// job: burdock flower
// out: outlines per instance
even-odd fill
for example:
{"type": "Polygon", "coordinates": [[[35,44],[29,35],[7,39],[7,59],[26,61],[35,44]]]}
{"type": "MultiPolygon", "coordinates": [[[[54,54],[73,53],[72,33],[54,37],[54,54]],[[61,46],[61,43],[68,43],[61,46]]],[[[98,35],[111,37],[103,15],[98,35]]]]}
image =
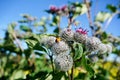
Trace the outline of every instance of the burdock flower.
{"type": "Polygon", "coordinates": [[[102,43],[98,45],[98,51],[101,55],[102,54],[107,52],[107,48],[105,44],[102,43]]]}
{"type": "Polygon", "coordinates": [[[73,41],[74,39],[74,32],[69,28],[65,28],[64,30],[60,32],[60,36],[63,40],[68,41],[73,41]]]}
{"type": "Polygon", "coordinates": [[[81,28],[79,28],[79,30],[78,28],[74,34],[74,38],[76,42],[79,42],[84,44],[84,42],[85,44],[88,37],[87,34],[88,31],[81,28]]]}
{"type": "Polygon", "coordinates": [[[44,38],[43,36],[40,42],[40,43],[45,45],[46,46],[50,47],[53,46],[54,42],[55,44],[56,37],[50,36],[44,36],[44,38]]]}
{"type": "Polygon", "coordinates": [[[91,37],[87,39],[86,43],[86,47],[88,51],[92,51],[99,50],[99,44],[101,44],[100,38],[99,40],[97,37],[91,37]]]}
{"type": "Polygon", "coordinates": [[[59,9],[55,6],[54,5],[50,6],[50,12],[52,13],[56,13],[58,10],[59,9]]]}
{"type": "Polygon", "coordinates": [[[93,63],[98,61],[98,57],[97,54],[89,54],[88,57],[89,58],[92,63],[93,61],[93,63]]]}
{"type": "Polygon", "coordinates": [[[51,48],[51,51],[56,55],[66,53],[64,54],[68,54],[70,51],[69,46],[63,41],[61,41],[57,38],[55,43],[54,44],[51,48]]]}
{"type": "Polygon", "coordinates": [[[57,69],[61,71],[67,71],[72,68],[73,62],[73,60],[71,56],[66,54],[62,55],[64,54],[61,54],[57,56],[56,57],[54,61],[56,68],[57,69]]]}
{"type": "Polygon", "coordinates": [[[108,44],[106,44],[107,49],[107,53],[111,53],[112,51],[112,45],[108,44]]]}

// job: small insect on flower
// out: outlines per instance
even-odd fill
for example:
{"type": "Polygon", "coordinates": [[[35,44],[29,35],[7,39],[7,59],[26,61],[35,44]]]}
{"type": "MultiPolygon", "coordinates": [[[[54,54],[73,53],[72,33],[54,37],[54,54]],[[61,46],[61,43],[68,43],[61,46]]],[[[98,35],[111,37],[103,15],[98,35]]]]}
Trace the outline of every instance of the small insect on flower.
{"type": "Polygon", "coordinates": [[[59,37],[57,37],[55,41],[56,43],[61,41],[61,38],[59,37]]]}
{"type": "Polygon", "coordinates": [[[76,32],[74,34],[74,38],[76,42],[79,42],[85,44],[88,37],[87,34],[88,31],[85,29],[85,30],[82,28],[76,29],[76,32]]]}
{"type": "Polygon", "coordinates": [[[91,37],[87,39],[86,44],[86,49],[91,52],[92,51],[99,50],[99,44],[101,44],[101,42],[99,38],[95,37],[91,37]]]}
{"type": "Polygon", "coordinates": [[[60,36],[63,40],[68,41],[74,41],[74,33],[70,28],[66,28],[60,32],[60,36]]]}
{"type": "Polygon", "coordinates": [[[57,37],[56,42],[51,48],[51,51],[56,55],[63,53],[67,54],[65,53],[69,54],[70,50],[69,45],[68,47],[68,43],[67,45],[64,41],[60,41],[59,37],[58,39],[57,37]]]}
{"type": "Polygon", "coordinates": [[[57,70],[63,71],[67,71],[71,69],[73,64],[73,60],[71,56],[66,54],[59,54],[61,55],[57,55],[54,61],[55,65],[57,70]]]}

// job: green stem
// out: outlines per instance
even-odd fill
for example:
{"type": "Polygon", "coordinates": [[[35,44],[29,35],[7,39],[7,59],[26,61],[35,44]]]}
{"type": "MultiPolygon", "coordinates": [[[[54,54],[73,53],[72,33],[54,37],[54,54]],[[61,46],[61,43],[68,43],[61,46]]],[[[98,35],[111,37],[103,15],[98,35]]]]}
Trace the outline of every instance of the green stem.
{"type": "Polygon", "coordinates": [[[54,69],[53,60],[53,56],[50,55],[49,57],[50,57],[51,64],[52,66],[52,70],[54,74],[54,69]]]}
{"type": "Polygon", "coordinates": [[[74,80],[74,74],[73,76],[74,72],[74,67],[72,67],[71,72],[71,80],[74,80]]]}
{"type": "MultiPolygon", "coordinates": [[[[74,74],[73,76],[74,72],[74,62],[73,60],[73,65],[71,70],[71,74],[70,77],[71,75],[71,80],[74,80],[74,74]]],[[[74,58],[75,54],[73,52],[72,57],[73,58],[74,58]]],[[[74,51],[73,45],[72,47],[71,45],[72,51],[74,51]]]]}
{"type": "Polygon", "coordinates": [[[68,76],[68,80],[71,80],[71,77],[68,70],[67,72],[68,76]]]}

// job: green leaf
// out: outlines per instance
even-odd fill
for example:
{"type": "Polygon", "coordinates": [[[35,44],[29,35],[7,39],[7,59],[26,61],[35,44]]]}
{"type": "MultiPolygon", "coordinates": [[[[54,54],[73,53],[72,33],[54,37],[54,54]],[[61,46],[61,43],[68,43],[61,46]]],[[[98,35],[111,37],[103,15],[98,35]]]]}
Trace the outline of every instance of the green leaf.
{"type": "Polygon", "coordinates": [[[86,13],[87,12],[87,8],[85,4],[82,4],[81,13],[81,15],[86,13]]]}
{"type": "Polygon", "coordinates": [[[8,26],[8,31],[9,33],[13,33],[14,32],[14,28],[10,23],[8,26]]]}
{"type": "Polygon", "coordinates": [[[52,26],[57,26],[56,23],[53,22],[49,25],[52,26]]]}
{"type": "Polygon", "coordinates": [[[117,10],[118,9],[114,6],[110,4],[108,4],[107,6],[107,10],[108,9],[112,12],[116,12],[117,10]]]}
{"type": "Polygon", "coordinates": [[[29,48],[33,49],[33,48],[37,43],[37,41],[35,40],[26,39],[25,41],[27,44],[29,48]]]}
{"type": "Polygon", "coordinates": [[[28,23],[28,20],[20,20],[17,22],[22,23],[28,23]]]}
{"type": "Polygon", "coordinates": [[[102,33],[102,38],[105,39],[108,37],[107,33],[105,32],[102,33]]]}
{"type": "Polygon", "coordinates": [[[15,70],[12,75],[10,80],[21,79],[19,78],[24,79],[25,75],[23,71],[21,70],[15,70]]]}
{"type": "Polygon", "coordinates": [[[73,44],[73,49],[74,47],[75,53],[74,60],[80,59],[82,57],[83,51],[82,45],[78,43],[74,43],[76,44],[73,44]]]}
{"type": "Polygon", "coordinates": [[[65,72],[56,72],[58,73],[53,73],[53,76],[52,80],[61,80],[61,79],[65,74],[65,72]]]}
{"type": "Polygon", "coordinates": [[[46,50],[41,46],[39,42],[38,43],[37,42],[33,48],[35,50],[37,50],[45,52],[46,50]]]}
{"type": "Polygon", "coordinates": [[[34,79],[40,78],[38,79],[42,80],[45,80],[46,76],[48,73],[47,71],[41,71],[39,72],[34,75],[34,79]]]}
{"type": "Polygon", "coordinates": [[[86,60],[84,53],[82,56],[82,65],[88,72],[90,77],[92,77],[94,75],[94,71],[91,66],[92,65],[87,64],[87,58],[86,60]]]}
{"type": "Polygon", "coordinates": [[[32,31],[28,26],[22,25],[21,24],[20,29],[26,32],[29,31],[31,32],[32,31]]]}
{"type": "Polygon", "coordinates": [[[99,12],[96,17],[95,20],[95,21],[102,22],[102,23],[111,17],[111,14],[106,12],[99,12]]]}
{"type": "Polygon", "coordinates": [[[53,23],[58,24],[60,20],[60,16],[54,16],[53,19],[53,23]]]}
{"type": "Polygon", "coordinates": [[[58,33],[59,33],[59,30],[57,26],[53,32],[58,33]]]}

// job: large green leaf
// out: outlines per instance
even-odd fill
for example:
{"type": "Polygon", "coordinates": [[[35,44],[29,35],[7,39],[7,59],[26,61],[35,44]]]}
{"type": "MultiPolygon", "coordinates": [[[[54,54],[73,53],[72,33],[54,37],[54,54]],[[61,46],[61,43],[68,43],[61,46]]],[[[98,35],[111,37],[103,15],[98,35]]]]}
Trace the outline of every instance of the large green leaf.
{"type": "Polygon", "coordinates": [[[82,65],[88,72],[90,77],[94,76],[94,71],[91,66],[87,63],[87,58],[86,60],[84,53],[82,56],[82,62],[81,60],[82,64],[82,65]]]}
{"type": "Polygon", "coordinates": [[[80,59],[82,57],[83,51],[82,45],[79,43],[74,43],[73,45],[74,51],[75,49],[74,60],[80,59]]]}

